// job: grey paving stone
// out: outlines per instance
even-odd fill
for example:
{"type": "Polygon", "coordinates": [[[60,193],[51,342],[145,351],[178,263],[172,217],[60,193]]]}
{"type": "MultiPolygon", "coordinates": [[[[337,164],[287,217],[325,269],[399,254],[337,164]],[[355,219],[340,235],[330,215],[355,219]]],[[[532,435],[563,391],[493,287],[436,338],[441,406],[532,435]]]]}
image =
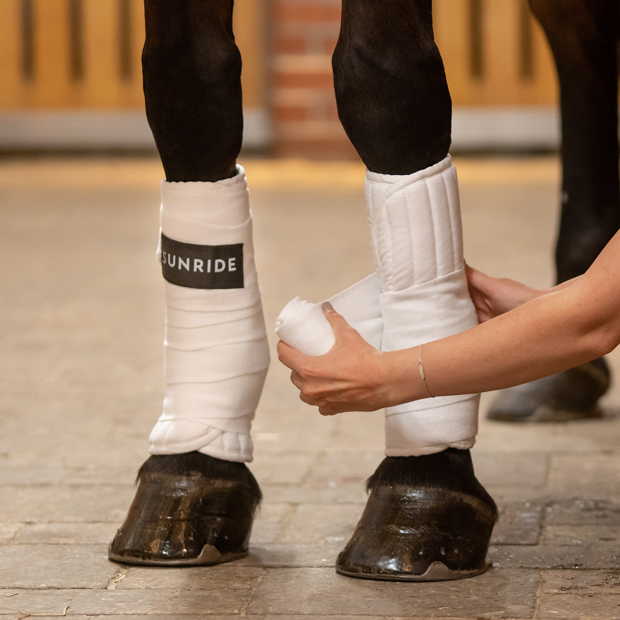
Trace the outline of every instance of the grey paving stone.
{"type": "Polygon", "coordinates": [[[594,544],[583,547],[575,546],[495,546],[490,548],[487,558],[496,568],[525,568],[558,569],[562,568],[591,570],[598,569],[620,569],[620,547],[615,544],[594,544]]]}
{"type": "Polygon", "coordinates": [[[298,506],[296,510],[288,520],[277,542],[298,544],[311,543],[319,545],[327,543],[344,545],[352,534],[362,512],[358,504],[303,504],[298,506]]]}
{"type": "Polygon", "coordinates": [[[145,614],[155,613],[174,617],[194,614],[199,610],[202,615],[207,616],[214,614],[240,614],[245,608],[255,583],[251,581],[246,584],[246,588],[235,587],[194,590],[141,589],[106,591],[82,591],[74,598],[70,608],[72,614],[94,615],[145,614]]]}
{"type": "Polygon", "coordinates": [[[6,486],[2,488],[3,496],[8,499],[0,503],[0,520],[5,521],[53,522],[102,522],[119,523],[123,520],[135,492],[135,486],[123,486],[87,485],[80,485],[44,487],[32,486],[6,486]]]}
{"type": "Polygon", "coordinates": [[[248,614],[291,614],[303,612],[310,614],[349,614],[418,617],[492,617],[496,618],[517,617],[529,618],[533,614],[539,580],[537,571],[491,571],[477,578],[450,582],[420,583],[399,583],[352,579],[340,576],[330,569],[311,569],[283,570],[269,570],[258,587],[247,608],[248,614]]]}
{"type": "MultiPolygon", "coordinates": [[[[485,485],[485,488],[497,503],[519,502],[524,503],[530,502],[543,503],[548,503],[550,500],[550,495],[547,487],[513,486],[509,486],[485,485]]],[[[561,496],[559,499],[563,499],[561,496]]]]}
{"type": "Polygon", "coordinates": [[[251,463],[250,468],[261,485],[266,483],[279,484],[299,484],[303,482],[307,475],[311,465],[316,458],[316,454],[312,452],[301,453],[297,452],[267,453],[263,452],[257,454],[253,462],[251,463]]]}
{"type": "Polygon", "coordinates": [[[264,502],[299,504],[305,503],[320,504],[345,503],[365,504],[368,498],[362,483],[354,482],[336,483],[332,481],[325,484],[315,485],[308,484],[300,485],[278,485],[266,484],[262,486],[264,502]]]}
{"type": "Polygon", "coordinates": [[[54,463],[27,464],[21,463],[6,463],[5,461],[0,469],[0,485],[28,485],[32,484],[37,485],[44,485],[57,484],[67,477],[68,473],[67,469],[58,466],[54,463]]]}
{"type": "Polygon", "coordinates": [[[580,545],[601,544],[605,543],[618,545],[620,538],[620,526],[596,525],[551,525],[545,527],[542,532],[541,540],[541,544],[546,545],[580,545]]]}
{"type": "Polygon", "coordinates": [[[1,488],[3,500],[0,504],[0,522],[11,522],[30,521],[34,520],[33,515],[44,512],[44,506],[49,498],[54,492],[53,488],[46,486],[22,486],[5,486],[1,488]]]}
{"type": "Polygon", "coordinates": [[[322,453],[313,466],[307,480],[308,486],[326,486],[333,489],[348,484],[359,484],[360,488],[363,488],[366,480],[375,470],[384,457],[382,453],[369,451],[363,452],[330,450],[322,453]]]}
{"type": "Polygon", "coordinates": [[[620,503],[611,502],[605,499],[586,499],[578,498],[562,501],[557,501],[552,503],[546,508],[544,516],[544,523],[547,525],[560,525],[564,524],[587,525],[620,526],[620,503]]]}
{"type": "Polygon", "coordinates": [[[333,567],[337,556],[344,546],[342,541],[330,541],[323,544],[293,544],[279,543],[250,545],[250,552],[248,556],[236,562],[240,566],[248,566],[278,568],[283,567],[287,568],[294,567],[333,567]]]}
{"type": "MultiPolygon", "coordinates": [[[[90,484],[95,485],[112,485],[133,486],[135,483],[137,472],[142,463],[149,456],[145,454],[138,459],[133,459],[133,453],[129,457],[124,459],[125,463],[116,461],[112,463],[91,463],[76,467],[72,467],[63,480],[63,484],[68,485],[90,484]]],[[[116,425],[112,427],[115,429],[116,425]]]]}
{"type": "Polygon", "coordinates": [[[494,528],[491,545],[537,545],[540,534],[542,514],[542,505],[530,502],[510,502],[499,505],[499,518],[494,528]]]}
{"type": "Polygon", "coordinates": [[[296,507],[289,504],[281,504],[264,502],[259,507],[252,530],[251,541],[252,544],[266,544],[276,542],[281,533],[283,527],[292,513],[295,511],[296,507]]]}
{"type": "Polygon", "coordinates": [[[472,455],[476,476],[484,486],[500,485],[505,486],[517,486],[542,487],[546,484],[549,471],[549,454],[537,452],[489,453],[474,449],[472,455]]]}
{"type": "Polygon", "coordinates": [[[26,524],[20,523],[0,523],[0,543],[6,543],[14,539],[20,531],[26,524]]]}
{"type": "Polygon", "coordinates": [[[596,595],[551,595],[543,594],[538,601],[537,618],[544,619],[554,618],[571,619],[582,618],[608,620],[616,620],[620,618],[620,595],[616,594],[596,595]]]}
{"type": "Polygon", "coordinates": [[[178,590],[204,590],[211,591],[219,589],[242,590],[252,590],[266,573],[264,568],[241,566],[235,563],[206,567],[165,568],[157,567],[123,567],[118,570],[118,576],[123,576],[116,585],[115,590],[145,589],[178,590]]]}
{"type": "Polygon", "coordinates": [[[17,544],[73,544],[78,545],[107,544],[114,535],[119,525],[118,523],[29,523],[24,526],[15,539],[17,544]]]}
{"type": "Polygon", "coordinates": [[[384,415],[382,411],[361,413],[353,412],[341,414],[333,417],[334,425],[329,445],[333,451],[350,452],[374,452],[377,456],[378,462],[383,459],[384,449],[384,415]]]}
{"type": "Polygon", "coordinates": [[[79,590],[53,590],[1,589],[0,594],[0,615],[4,619],[13,615],[21,619],[37,613],[37,617],[46,617],[42,614],[50,614],[50,617],[59,617],[68,606],[67,612],[68,616],[71,604],[79,590]]]}
{"type": "Polygon", "coordinates": [[[542,571],[542,585],[541,592],[548,594],[570,594],[587,596],[594,595],[616,593],[620,593],[620,571],[562,570],[564,571],[542,571]]]}
{"type": "Polygon", "coordinates": [[[102,545],[81,546],[73,545],[14,545],[4,545],[0,554],[0,584],[5,588],[45,589],[54,588],[70,589],[77,588],[104,588],[117,569],[107,558],[107,547],[102,545]]]}
{"type": "Polygon", "coordinates": [[[620,501],[620,488],[617,482],[620,478],[620,454],[607,454],[594,453],[590,454],[553,454],[549,479],[549,488],[552,493],[591,499],[604,498],[620,501]]]}

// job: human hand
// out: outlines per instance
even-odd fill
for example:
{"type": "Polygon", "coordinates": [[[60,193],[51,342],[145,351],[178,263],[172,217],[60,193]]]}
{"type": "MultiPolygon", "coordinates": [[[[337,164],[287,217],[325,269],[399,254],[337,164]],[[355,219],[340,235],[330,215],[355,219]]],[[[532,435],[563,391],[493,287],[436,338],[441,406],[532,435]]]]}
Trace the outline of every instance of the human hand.
{"type": "Polygon", "coordinates": [[[347,411],[372,411],[393,404],[390,400],[388,374],[385,364],[385,354],[378,351],[364,340],[327,301],[323,306],[324,313],[334,332],[335,343],[328,353],[320,356],[306,356],[282,341],[277,344],[278,356],[283,364],[292,370],[291,381],[300,391],[300,399],[307,404],[318,406],[321,415],[331,415],[347,411]]]}
{"type": "Polygon", "coordinates": [[[540,295],[540,292],[512,279],[491,277],[465,264],[469,290],[473,302],[477,312],[479,322],[481,323],[513,309],[522,304],[540,295]]]}

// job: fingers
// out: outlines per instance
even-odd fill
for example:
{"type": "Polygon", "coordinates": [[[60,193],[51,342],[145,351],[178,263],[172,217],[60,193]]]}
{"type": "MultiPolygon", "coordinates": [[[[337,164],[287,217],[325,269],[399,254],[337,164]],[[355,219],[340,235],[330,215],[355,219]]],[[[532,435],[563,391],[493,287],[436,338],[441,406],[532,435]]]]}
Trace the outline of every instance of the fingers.
{"type": "Polygon", "coordinates": [[[295,370],[301,366],[308,356],[307,356],[280,340],[277,345],[277,351],[279,360],[291,370],[295,370]]]}
{"type": "Polygon", "coordinates": [[[335,310],[330,302],[327,301],[322,303],[322,308],[325,316],[333,329],[336,343],[341,343],[346,337],[352,333],[359,334],[354,328],[350,326],[344,317],[335,310]]]}

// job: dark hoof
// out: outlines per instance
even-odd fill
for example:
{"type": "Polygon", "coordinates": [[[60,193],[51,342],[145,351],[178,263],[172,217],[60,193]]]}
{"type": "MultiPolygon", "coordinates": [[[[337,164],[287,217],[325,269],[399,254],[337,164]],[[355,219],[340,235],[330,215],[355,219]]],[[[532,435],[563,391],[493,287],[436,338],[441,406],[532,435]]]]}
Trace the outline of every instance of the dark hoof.
{"type": "Polygon", "coordinates": [[[125,522],[111,542],[109,548],[109,558],[114,561],[133,564],[164,566],[210,565],[234,560],[246,556],[255,511],[261,498],[261,493],[257,482],[245,464],[229,462],[193,452],[179,455],[152,456],[145,462],[138,474],[138,488],[125,522]]]}
{"type": "Polygon", "coordinates": [[[436,581],[468,578],[486,571],[486,555],[497,514],[496,504],[475,477],[469,451],[449,449],[438,454],[416,457],[387,457],[368,481],[370,496],[360,521],[350,541],[338,557],[336,567],[338,573],[352,577],[381,580],[408,581],[436,581]]]}
{"type": "Polygon", "coordinates": [[[560,422],[599,417],[603,415],[598,403],[599,398],[606,392],[610,385],[610,371],[604,358],[599,358],[563,372],[519,386],[503,390],[491,405],[487,415],[487,419],[512,422],[560,422]]]}

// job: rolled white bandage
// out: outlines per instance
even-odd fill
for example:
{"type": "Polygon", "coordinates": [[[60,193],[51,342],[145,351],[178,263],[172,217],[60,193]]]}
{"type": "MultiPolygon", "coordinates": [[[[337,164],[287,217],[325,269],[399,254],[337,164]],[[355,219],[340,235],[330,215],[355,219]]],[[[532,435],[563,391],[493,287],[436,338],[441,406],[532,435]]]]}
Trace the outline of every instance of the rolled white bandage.
{"type": "Polygon", "coordinates": [[[253,447],[249,429],[260,397],[269,362],[269,352],[254,258],[251,215],[244,171],[239,165],[235,177],[216,182],[162,183],[161,236],[158,253],[163,269],[166,304],[165,365],[166,390],[163,413],[150,435],[150,453],[155,454],[172,454],[197,450],[205,454],[230,461],[252,461],[253,447]]]}
{"type": "MultiPolygon", "coordinates": [[[[384,175],[367,171],[365,187],[374,256],[381,288],[380,304],[384,325],[382,350],[389,351],[412,347],[465,330],[477,324],[475,309],[469,295],[464,269],[460,210],[456,172],[449,156],[437,164],[411,175],[384,175]]],[[[452,447],[464,449],[472,447],[475,441],[479,395],[437,397],[388,408],[386,412],[386,456],[402,456],[430,454],[452,447]]]]}
{"type": "MultiPolygon", "coordinates": [[[[314,356],[326,354],[335,342],[334,333],[322,310],[321,303],[312,304],[297,297],[287,304],[278,317],[275,330],[280,339],[305,354],[314,356]]],[[[332,297],[328,300],[337,312],[341,314],[351,326],[355,328],[369,344],[379,349],[381,344],[383,322],[381,318],[379,302],[380,287],[377,275],[373,274],[332,297]]]]}

